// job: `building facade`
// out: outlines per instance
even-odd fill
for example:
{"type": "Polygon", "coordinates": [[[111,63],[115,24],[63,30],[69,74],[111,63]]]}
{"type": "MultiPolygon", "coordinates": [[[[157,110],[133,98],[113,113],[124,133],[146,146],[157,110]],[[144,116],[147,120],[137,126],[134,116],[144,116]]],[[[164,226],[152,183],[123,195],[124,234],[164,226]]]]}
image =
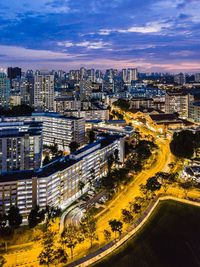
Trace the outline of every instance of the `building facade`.
{"type": "Polygon", "coordinates": [[[44,74],[39,74],[34,76],[34,106],[36,110],[43,111],[53,111],[54,109],[54,75],[44,74]]]}
{"type": "Polygon", "coordinates": [[[43,143],[47,145],[52,145],[56,144],[58,145],[58,149],[61,150],[68,149],[69,144],[73,141],[77,142],[81,147],[85,142],[85,119],[83,118],[71,117],[67,117],[63,115],[61,115],[57,113],[50,113],[46,112],[48,113],[33,113],[31,118],[35,118],[36,121],[40,121],[43,122],[43,143]]]}
{"type": "Polygon", "coordinates": [[[39,169],[41,165],[42,151],[42,123],[34,122],[12,122],[14,123],[6,122],[0,122],[0,172],[8,172],[18,170],[24,170],[39,169]]]}
{"type": "Polygon", "coordinates": [[[10,81],[7,77],[5,73],[0,73],[0,107],[7,108],[9,107],[10,93],[10,81]]]}
{"type": "Polygon", "coordinates": [[[69,144],[73,141],[77,142],[81,147],[85,142],[85,118],[68,117],[52,112],[42,112],[40,113],[32,113],[32,116],[9,117],[2,117],[2,121],[10,123],[15,122],[29,122],[34,121],[42,123],[43,129],[43,143],[49,146],[57,144],[59,150],[68,149],[69,144]]]}
{"type": "Polygon", "coordinates": [[[32,208],[38,205],[42,208],[46,208],[46,205],[59,207],[63,208],[69,206],[74,201],[81,196],[81,194],[89,189],[89,184],[93,173],[93,180],[98,179],[107,173],[107,164],[108,158],[117,149],[119,153],[119,161],[124,162],[124,138],[121,136],[111,136],[109,137],[103,138],[75,152],[68,156],[55,161],[37,171],[15,172],[9,175],[5,174],[0,174],[0,212],[5,212],[9,209],[11,205],[17,205],[19,208],[25,223],[32,208]],[[79,181],[84,182],[85,186],[82,193],[80,190],[79,185],[79,181]]]}
{"type": "Polygon", "coordinates": [[[200,102],[191,102],[189,106],[189,118],[195,122],[200,123],[200,102]]]}
{"type": "Polygon", "coordinates": [[[194,97],[191,95],[181,91],[168,91],[167,93],[166,91],[165,102],[165,113],[175,113],[177,112],[181,118],[188,118],[189,110],[189,104],[192,100],[193,102],[194,97]]]}

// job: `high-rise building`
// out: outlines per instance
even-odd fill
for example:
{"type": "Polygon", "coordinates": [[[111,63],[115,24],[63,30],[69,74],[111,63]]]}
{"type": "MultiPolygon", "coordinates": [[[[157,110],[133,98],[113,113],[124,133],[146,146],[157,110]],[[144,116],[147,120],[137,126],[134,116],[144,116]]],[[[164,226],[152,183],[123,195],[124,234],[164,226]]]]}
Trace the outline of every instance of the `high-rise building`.
{"type": "Polygon", "coordinates": [[[138,78],[138,72],[136,68],[129,68],[127,69],[123,69],[122,72],[122,78],[125,83],[131,84],[132,81],[136,81],[138,78]]]}
{"type": "Polygon", "coordinates": [[[200,83],[200,73],[196,73],[195,76],[195,82],[200,83]]]}
{"type": "Polygon", "coordinates": [[[87,74],[87,70],[83,67],[81,67],[80,70],[80,80],[82,80],[86,78],[87,74]]]}
{"type": "Polygon", "coordinates": [[[189,117],[188,116],[189,108],[189,103],[194,100],[194,98],[193,96],[182,91],[168,91],[167,93],[166,91],[165,102],[165,113],[178,113],[180,117],[185,118],[189,117]]]}
{"type": "Polygon", "coordinates": [[[0,73],[0,107],[8,108],[9,106],[10,90],[10,81],[7,77],[5,73],[0,73]]]}
{"type": "Polygon", "coordinates": [[[200,101],[196,101],[198,102],[190,102],[189,107],[189,118],[195,122],[200,123],[200,101]]]}
{"type": "Polygon", "coordinates": [[[179,85],[184,85],[186,81],[185,75],[182,73],[180,73],[174,76],[174,83],[175,83],[179,85]]]}
{"type": "Polygon", "coordinates": [[[0,174],[0,196],[2,196],[0,203],[0,212],[4,213],[7,212],[11,205],[17,205],[23,217],[23,221],[27,223],[28,216],[32,208],[33,208],[37,205],[44,209],[47,205],[64,208],[70,205],[84,193],[89,190],[89,184],[91,180],[91,172],[94,172],[94,180],[98,179],[107,174],[108,168],[108,158],[118,150],[119,162],[124,163],[124,137],[114,135],[102,138],[93,143],[88,145],[65,157],[60,158],[36,171],[20,171],[10,174],[6,173],[0,174]],[[80,190],[79,181],[85,182],[85,186],[83,190],[80,190]]]}
{"type": "Polygon", "coordinates": [[[17,78],[17,77],[21,77],[21,68],[15,67],[14,68],[10,67],[7,69],[7,74],[9,79],[11,80],[17,78]]]}
{"type": "Polygon", "coordinates": [[[96,79],[95,74],[95,70],[93,69],[89,69],[87,72],[87,76],[89,81],[94,82],[95,82],[96,79]]]}
{"type": "Polygon", "coordinates": [[[36,110],[49,111],[53,111],[54,109],[54,75],[45,74],[41,74],[39,75],[35,75],[34,78],[34,106],[36,110]]]}
{"type": "Polygon", "coordinates": [[[63,116],[57,113],[52,113],[45,112],[43,113],[34,113],[33,112],[32,117],[34,117],[36,121],[40,121],[43,122],[43,143],[47,145],[53,145],[57,144],[58,145],[58,149],[61,150],[68,149],[69,144],[73,141],[75,141],[80,145],[82,146],[85,142],[85,118],[69,117],[63,116]]]}
{"type": "Polygon", "coordinates": [[[136,68],[129,68],[127,72],[127,80],[130,85],[132,81],[136,81],[138,79],[138,75],[137,70],[136,68]]]}
{"type": "Polygon", "coordinates": [[[36,169],[40,168],[41,164],[42,150],[42,123],[38,122],[9,122],[1,121],[0,124],[0,172],[6,172],[20,170],[27,170],[36,169]]]}
{"type": "Polygon", "coordinates": [[[127,69],[122,69],[122,78],[125,83],[127,82],[127,69]]]}

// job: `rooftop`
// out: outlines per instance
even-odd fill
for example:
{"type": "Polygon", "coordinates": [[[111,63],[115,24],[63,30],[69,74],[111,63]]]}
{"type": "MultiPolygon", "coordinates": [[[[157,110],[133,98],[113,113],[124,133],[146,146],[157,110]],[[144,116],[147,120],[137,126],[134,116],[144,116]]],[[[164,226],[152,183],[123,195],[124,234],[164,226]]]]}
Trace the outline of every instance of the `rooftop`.
{"type": "MultiPolygon", "coordinates": [[[[30,179],[34,177],[39,177],[37,178],[43,177],[47,177],[59,171],[63,171],[65,169],[82,160],[86,155],[84,154],[83,156],[78,158],[79,159],[72,159],[72,157],[70,157],[70,155],[63,157],[60,158],[37,170],[29,171],[17,171],[6,173],[4,173],[0,174],[0,182],[14,181],[19,180],[23,180],[30,179]]],[[[72,155],[77,155],[82,153],[96,146],[98,148],[96,149],[101,149],[111,144],[118,139],[122,137],[118,135],[111,135],[113,136],[108,136],[100,139],[95,142],[84,147],[71,154],[72,155]]],[[[88,154],[93,152],[95,150],[88,152],[88,154]]]]}

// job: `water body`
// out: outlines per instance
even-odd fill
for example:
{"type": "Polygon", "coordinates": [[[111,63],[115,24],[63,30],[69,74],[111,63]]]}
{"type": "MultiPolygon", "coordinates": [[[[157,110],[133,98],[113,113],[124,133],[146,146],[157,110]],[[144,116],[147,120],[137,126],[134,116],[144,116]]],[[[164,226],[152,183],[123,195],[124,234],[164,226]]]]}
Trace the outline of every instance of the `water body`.
{"type": "Polygon", "coordinates": [[[93,266],[97,267],[172,267],[200,267],[200,208],[189,205],[182,204],[174,201],[166,201],[161,203],[153,214],[149,221],[141,231],[113,254],[104,260],[93,266]]]}

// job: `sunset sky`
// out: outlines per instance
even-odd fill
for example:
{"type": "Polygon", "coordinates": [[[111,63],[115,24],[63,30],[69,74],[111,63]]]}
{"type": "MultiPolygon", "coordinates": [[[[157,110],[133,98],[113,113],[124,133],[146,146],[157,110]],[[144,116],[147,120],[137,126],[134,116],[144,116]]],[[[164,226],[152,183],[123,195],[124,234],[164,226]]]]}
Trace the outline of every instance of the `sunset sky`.
{"type": "Polygon", "coordinates": [[[76,0],[7,0],[0,2],[0,67],[19,66],[25,69],[30,68],[35,69],[42,68],[67,70],[83,66],[104,69],[109,68],[138,67],[140,71],[196,72],[200,70],[200,0],[76,0]]]}

